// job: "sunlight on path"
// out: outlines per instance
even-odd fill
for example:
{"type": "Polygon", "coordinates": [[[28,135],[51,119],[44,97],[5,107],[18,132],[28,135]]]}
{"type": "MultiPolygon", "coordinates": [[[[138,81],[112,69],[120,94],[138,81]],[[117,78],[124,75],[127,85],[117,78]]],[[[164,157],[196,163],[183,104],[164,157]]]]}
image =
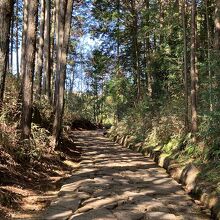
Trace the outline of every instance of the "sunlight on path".
{"type": "Polygon", "coordinates": [[[182,189],[180,185],[170,178],[163,168],[158,167],[154,162],[139,153],[135,153],[116,144],[103,137],[101,132],[95,131],[85,131],[81,132],[75,132],[77,144],[83,148],[83,156],[80,169],[71,177],[65,183],[58,194],[58,197],[44,213],[40,219],[51,220],[55,219],[60,220],[139,220],[144,219],[161,220],[203,220],[210,219],[207,209],[202,211],[182,189]]]}

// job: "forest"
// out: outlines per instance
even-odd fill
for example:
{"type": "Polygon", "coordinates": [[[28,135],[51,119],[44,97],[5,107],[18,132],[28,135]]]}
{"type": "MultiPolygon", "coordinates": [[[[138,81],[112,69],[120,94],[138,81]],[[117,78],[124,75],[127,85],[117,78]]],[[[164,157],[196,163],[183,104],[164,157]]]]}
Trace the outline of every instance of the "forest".
{"type": "Polygon", "coordinates": [[[142,149],[150,147],[173,160],[181,167],[193,163],[200,171],[196,181],[205,185],[219,198],[220,190],[220,0],[69,0],[0,0],[0,202],[0,219],[11,219],[15,214],[19,218],[18,212],[24,214],[23,219],[32,219],[27,215],[46,206],[38,203],[39,195],[50,190],[60,189],[62,179],[69,177],[81,159],[84,151],[76,143],[74,131],[104,129],[104,133],[115,139],[128,136],[132,138],[132,144],[137,145],[142,142],[142,149]],[[35,208],[29,210],[25,205],[31,202],[26,200],[28,196],[38,197],[32,201],[35,208]]]}

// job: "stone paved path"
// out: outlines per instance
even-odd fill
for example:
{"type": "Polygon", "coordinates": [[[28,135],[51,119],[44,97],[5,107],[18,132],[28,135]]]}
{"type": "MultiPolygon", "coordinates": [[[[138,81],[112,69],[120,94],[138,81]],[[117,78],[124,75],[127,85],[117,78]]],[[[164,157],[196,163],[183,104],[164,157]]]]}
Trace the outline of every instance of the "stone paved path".
{"type": "Polygon", "coordinates": [[[84,131],[82,132],[76,132],[77,144],[83,148],[83,158],[80,168],[62,187],[57,198],[45,212],[40,219],[51,220],[55,219],[60,220],[139,220],[143,219],[162,220],[203,220],[210,219],[207,210],[203,210],[197,205],[193,201],[182,189],[180,185],[170,178],[163,168],[158,167],[152,160],[128,149],[123,148],[103,137],[101,132],[95,131],[84,131]]]}

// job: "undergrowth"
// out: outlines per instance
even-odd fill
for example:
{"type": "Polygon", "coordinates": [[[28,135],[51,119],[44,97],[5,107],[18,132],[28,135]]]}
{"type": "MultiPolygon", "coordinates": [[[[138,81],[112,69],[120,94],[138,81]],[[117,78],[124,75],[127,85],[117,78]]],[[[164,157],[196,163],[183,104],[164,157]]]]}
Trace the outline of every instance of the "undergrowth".
{"type": "Polygon", "coordinates": [[[219,182],[220,183],[220,159],[220,147],[219,136],[213,130],[220,129],[216,127],[219,124],[206,117],[201,117],[200,129],[197,135],[197,140],[196,143],[191,133],[186,133],[184,129],[184,110],[174,108],[174,106],[182,106],[182,99],[171,101],[168,100],[162,104],[154,103],[149,103],[149,101],[142,102],[141,104],[130,110],[130,113],[125,116],[122,120],[111,128],[111,133],[122,136],[127,135],[132,135],[133,144],[142,142],[146,148],[148,147],[152,147],[156,150],[160,150],[163,154],[176,161],[182,166],[192,162],[198,166],[202,171],[198,181],[205,181],[213,185],[216,190],[220,192],[219,182]],[[146,105],[147,107],[142,107],[146,105]]]}
{"type": "MultiPolygon", "coordinates": [[[[66,145],[60,150],[56,151],[50,146],[52,131],[52,124],[53,110],[46,97],[42,96],[40,101],[34,101],[33,110],[33,119],[31,136],[29,141],[21,141],[21,132],[20,128],[21,114],[21,103],[19,100],[19,84],[13,75],[8,74],[7,79],[7,87],[5,92],[4,103],[1,110],[0,117],[0,200],[0,218],[2,218],[1,212],[2,213],[8,212],[7,209],[15,209],[19,208],[23,195],[16,192],[23,190],[31,190],[37,193],[39,189],[42,190],[46,190],[47,186],[54,185],[53,181],[50,177],[64,177],[67,173],[72,171],[72,167],[65,164],[65,160],[71,159],[75,163],[80,157],[80,152],[70,156],[68,149],[70,148],[74,149],[74,144],[71,139],[67,129],[64,129],[63,140],[66,145]]],[[[65,122],[72,120],[73,115],[69,114],[65,114],[65,122]]],[[[77,153],[79,149],[75,149],[77,153]]]]}

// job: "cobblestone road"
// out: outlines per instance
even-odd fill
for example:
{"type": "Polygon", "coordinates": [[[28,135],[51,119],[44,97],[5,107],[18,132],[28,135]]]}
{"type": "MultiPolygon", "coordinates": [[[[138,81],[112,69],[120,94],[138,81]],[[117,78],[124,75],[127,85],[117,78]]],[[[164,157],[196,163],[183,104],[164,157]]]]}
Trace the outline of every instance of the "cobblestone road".
{"type": "Polygon", "coordinates": [[[82,147],[83,151],[83,158],[79,169],[62,187],[56,199],[44,213],[40,219],[50,220],[54,219],[61,220],[137,220],[145,219],[162,220],[203,220],[210,219],[208,211],[201,208],[187,195],[180,185],[170,178],[164,169],[159,167],[150,159],[139,153],[132,152],[131,150],[121,147],[102,136],[102,132],[96,131],[83,131],[74,133],[76,137],[76,144],[82,147]]]}

